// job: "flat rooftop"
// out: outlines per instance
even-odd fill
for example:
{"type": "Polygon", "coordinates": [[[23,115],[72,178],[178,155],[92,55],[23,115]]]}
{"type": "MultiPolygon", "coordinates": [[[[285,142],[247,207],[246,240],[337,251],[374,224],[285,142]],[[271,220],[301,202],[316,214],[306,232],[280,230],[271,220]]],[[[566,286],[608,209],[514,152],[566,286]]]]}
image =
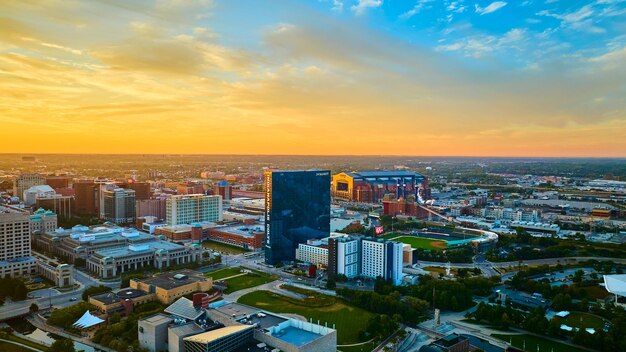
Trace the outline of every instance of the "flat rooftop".
{"type": "Polygon", "coordinates": [[[228,233],[233,234],[244,237],[253,237],[255,233],[264,233],[264,228],[260,225],[244,225],[238,224],[240,225],[222,226],[216,226],[211,229],[214,230],[228,233]]]}
{"type": "Polygon", "coordinates": [[[159,325],[163,323],[168,323],[172,321],[173,321],[173,319],[167,315],[160,313],[150,316],[141,321],[146,322],[152,325],[159,325]]]}
{"type": "Polygon", "coordinates": [[[192,322],[185,324],[181,325],[177,325],[172,327],[171,326],[169,331],[176,335],[180,337],[186,337],[191,335],[198,334],[204,332],[204,330],[193,322],[192,322]]]}
{"type": "Polygon", "coordinates": [[[130,288],[126,288],[115,292],[108,292],[91,296],[89,297],[105,304],[112,304],[118,302],[123,299],[131,299],[141,297],[147,295],[147,293],[143,291],[130,288]]]}
{"type": "Polygon", "coordinates": [[[297,327],[290,326],[273,335],[271,335],[277,338],[296,346],[302,346],[307,344],[323,336],[309,331],[308,331],[297,328],[297,327]]]}
{"type": "Polygon", "coordinates": [[[253,315],[246,319],[245,323],[243,321],[243,319],[239,320],[240,323],[245,324],[253,325],[257,324],[259,329],[267,329],[271,327],[275,326],[288,320],[288,319],[272,314],[265,312],[260,312],[253,315]]]}
{"type": "Polygon", "coordinates": [[[229,317],[236,319],[243,318],[243,317],[258,313],[260,309],[240,304],[231,302],[215,308],[215,310],[229,317]]]}
{"type": "Polygon", "coordinates": [[[170,289],[182,286],[190,283],[207,280],[209,279],[203,275],[204,274],[191,270],[178,270],[180,271],[165,272],[146,279],[140,280],[141,282],[159,287],[166,289],[170,289]],[[183,275],[184,277],[180,276],[183,275]]]}
{"type": "Polygon", "coordinates": [[[120,248],[103,249],[94,252],[99,256],[104,257],[121,258],[142,253],[147,253],[162,249],[168,251],[180,250],[185,248],[185,247],[174,243],[161,240],[154,238],[153,240],[135,244],[130,244],[127,246],[120,248]]]}
{"type": "Polygon", "coordinates": [[[26,210],[13,207],[0,205],[0,214],[14,214],[25,215],[29,215],[31,214],[27,211],[26,210]]]}

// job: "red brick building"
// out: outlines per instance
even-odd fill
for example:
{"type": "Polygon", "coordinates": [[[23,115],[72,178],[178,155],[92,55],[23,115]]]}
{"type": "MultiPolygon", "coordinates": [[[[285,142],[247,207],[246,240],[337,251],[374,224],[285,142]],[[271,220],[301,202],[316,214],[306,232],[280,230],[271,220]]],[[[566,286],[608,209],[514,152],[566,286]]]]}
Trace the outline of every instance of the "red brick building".
{"type": "Polygon", "coordinates": [[[97,199],[96,195],[97,191],[97,187],[94,180],[75,180],[73,184],[74,193],[75,201],[75,205],[74,209],[76,214],[96,216],[97,214],[97,199]]]}

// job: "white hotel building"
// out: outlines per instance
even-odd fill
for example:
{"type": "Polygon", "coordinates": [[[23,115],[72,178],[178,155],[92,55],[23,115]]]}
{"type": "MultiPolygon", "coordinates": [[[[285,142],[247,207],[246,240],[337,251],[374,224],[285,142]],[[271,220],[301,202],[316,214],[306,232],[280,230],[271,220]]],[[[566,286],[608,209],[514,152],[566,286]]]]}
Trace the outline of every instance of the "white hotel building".
{"type": "Polygon", "coordinates": [[[223,219],[222,208],[222,200],[220,195],[190,194],[192,195],[175,195],[166,200],[166,223],[169,225],[190,224],[194,223],[213,222],[221,221],[223,219]]]}
{"type": "Polygon", "coordinates": [[[303,262],[318,265],[323,265],[328,267],[329,274],[335,275],[339,274],[344,275],[348,278],[363,277],[373,278],[382,277],[392,281],[394,285],[401,285],[403,260],[403,244],[398,242],[339,234],[334,234],[330,237],[318,240],[310,240],[305,244],[300,244],[296,250],[296,259],[303,262]]]}
{"type": "Polygon", "coordinates": [[[400,285],[402,278],[402,271],[403,247],[402,243],[390,241],[369,239],[364,239],[360,242],[362,247],[361,254],[361,275],[367,277],[373,278],[382,277],[392,281],[394,285],[400,285]]]}

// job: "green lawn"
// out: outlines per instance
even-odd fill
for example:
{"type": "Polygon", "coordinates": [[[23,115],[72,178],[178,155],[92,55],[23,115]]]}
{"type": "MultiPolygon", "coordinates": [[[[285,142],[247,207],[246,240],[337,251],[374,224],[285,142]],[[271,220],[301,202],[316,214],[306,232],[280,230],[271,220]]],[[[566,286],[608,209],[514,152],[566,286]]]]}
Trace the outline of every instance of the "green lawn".
{"type": "Polygon", "coordinates": [[[301,315],[316,322],[319,320],[321,325],[328,323],[329,327],[335,324],[338,334],[338,344],[351,344],[360,342],[359,336],[359,332],[365,330],[369,321],[375,314],[369,312],[358,307],[354,307],[343,301],[338,299],[333,303],[325,306],[312,308],[310,304],[267,291],[256,291],[247,294],[241,297],[237,302],[279,313],[291,313],[301,315]]]}
{"type": "Polygon", "coordinates": [[[400,242],[410,244],[412,248],[419,248],[429,250],[440,250],[444,249],[448,246],[445,241],[431,239],[412,236],[401,236],[397,237],[391,238],[391,240],[400,242]]]}
{"type": "Polygon", "coordinates": [[[241,274],[241,268],[239,267],[228,267],[230,268],[225,268],[210,272],[205,273],[205,276],[212,277],[214,281],[223,279],[224,278],[236,275],[241,274]]]}
{"type": "Polygon", "coordinates": [[[570,346],[562,343],[556,342],[539,337],[525,334],[519,335],[492,334],[491,336],[507,342],[511,341],[514,347],[522,348],[525,340],[525,350],[531,352],[585,352],[585,350],[570,346]],[[536,349],[538,345],[540,349],[536,349]]]}
{"type": "Polygon", "coordinates": [[[228,284],[228,288],[223,292],[227,294],[240,290],[261,285],[274,281],[278,278],[277,277],[264,274],[252,273],[248,273],[248,274],[229,279],[224,281],[228,284]]]}
{"type": "Polygon", "coordinates": [[[581,312],[572,312],[565,318],[553,317],[564,324],[574,327],[583,328],[593,328],[597,330],[603,329],[604,325],[604,320],[600,317],[592,315],[587,313],[581,312]]]}
{"type": "Polygon", "coordinates": [[[239,254],[249,252],[249,250],[236,246],[209,240],[202,242],[203,247],[214,251],[226,253],[231,254],[239,254]]]}
{"type": "Polygon", "coordinates": [[[0,341],[0,351],[7,352],[32,352],[32,350],[16,345],[13,344],[0,341]]]}
{"type": "MultiPolygon", "coordinates": [[[[4,339],[8,340],[32,347],[43,351],[47,351],[48,347],[44,346],[44,345],[33,342],[29,340],[24,339],[12,334],[9,334],[7,338],[4,339]]],[[[5,352],[5,348],[4,350],[0,344],[0,351],[5,352]]],[[[14,345],[11,346],[22,348],[22,347],[14,345]]],[[[33,352],[31,350],[23,349],[25,351],[29,351],[33,352]]],[[[14,350],[15,351],[23,351],[19,349],[18,349],[14,350]]],[[[8,351],[13,351],[9,349],[8,351]]]]}

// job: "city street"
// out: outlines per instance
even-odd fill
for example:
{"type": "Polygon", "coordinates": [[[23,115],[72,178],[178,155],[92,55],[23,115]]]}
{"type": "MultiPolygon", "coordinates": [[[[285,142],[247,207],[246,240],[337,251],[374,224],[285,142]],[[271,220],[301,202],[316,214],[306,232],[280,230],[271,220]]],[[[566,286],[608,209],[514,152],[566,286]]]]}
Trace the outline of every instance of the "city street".
{"type": "Polygon", "coordinates": [[[48,289],[33,291],[35,294],[42,293],[47,295],[10,303],[6,302],[3,306],[0,306],[0,320],[3,320],[23,315],[29,313],[29,309],[32,303],[36,303],[41,310],[46,309],[50,307],[61,308],[69,306],[81,301],[83,291],[88,287],[92,286],[105,285],[114,289],[119,288],[120,282],[104,282],[97,280],[78,270],[74,270],[74,281],[79,284],[79,287],[67,292],[62,292],[55,289],[48,289]]]}

